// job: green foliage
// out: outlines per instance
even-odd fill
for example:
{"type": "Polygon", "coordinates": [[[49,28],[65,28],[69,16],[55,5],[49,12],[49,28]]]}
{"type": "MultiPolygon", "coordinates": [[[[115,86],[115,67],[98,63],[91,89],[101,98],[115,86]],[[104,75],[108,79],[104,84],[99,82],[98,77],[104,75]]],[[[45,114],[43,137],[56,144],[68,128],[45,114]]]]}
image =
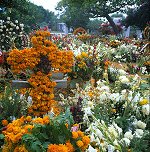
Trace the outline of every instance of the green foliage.
{"type": "Polygon", "coordinates": [[[149,152],[150,150],[149,144],[150,138],[150,133],[148,132],[147,132],[141,137],[143,138],[135,138],[135,140],[132,140],[131,143],[131,147],[133,147],[131,150],[131,151],[136,152],[149,152]]]}
{"type": "Polygon", "coordinates": [[[93,19],[95,20],[90,20],[87,25],[87,27],[91,32],[95,32],[98,31],[100,26],[103,22],[104,21],[97,19],[93,19]]]}
{"type": "Polygon", "coordinates": [[[33,129],[32,130],[31,134],[25,134],[22,138],[22,142],[25,143],[26,147],[29,150],[27,151],[38,152],[40,151],[45,152],[49,144],[65,144],[67,140],[71,139],[72,135],[71,131],[71,127],[73,124],[73,118],[71,114],[69,108],[68,110],[67,108],[65,113],[62,113],[58,116],[50,119],[50,123],[45,125],[39,124],[35,124],[33,129]],[[66,127],[66,123],[68,124],[68,128],[66,127]]]}
{"type": "Polygon", "coordinates": [[[9,120],[13,118],[13,117],[18,118],[22,116],[22,115],[26,115],[27,111],[27,101],[25,97],[22,97],[21,99],[21,95],[14,90],[12,90],[12,89],[9,85],[7,86],[6,86],[5,90],[0,99],[0,106],[1,114],[1,118],[0,122],[2,119],[6,119],[9,120]]]}

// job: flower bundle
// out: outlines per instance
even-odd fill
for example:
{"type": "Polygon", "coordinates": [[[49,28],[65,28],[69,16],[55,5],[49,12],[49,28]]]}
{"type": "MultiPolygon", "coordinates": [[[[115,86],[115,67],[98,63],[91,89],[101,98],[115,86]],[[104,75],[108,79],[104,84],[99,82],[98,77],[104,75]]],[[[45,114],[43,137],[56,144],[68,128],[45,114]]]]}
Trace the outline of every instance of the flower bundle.
{"type": "Polygon", "coordinates": [[[93,72],[95,69],[95,68],[99,63],[99,62],[96,56],[96,52],[93,51],[92,53],[92,50],[88,50],[90,51],[83,51],[77,55],[75,57],[75,64],[73,68],[71,73],[69,73],[69,77],[70,75],[71,79],[76,78],[81,79],[85,81],[91,80],[90,79],[92,76],[93,72]]]}
{"type": "Polygon", "coordinates": [[[31,85],[32,86],[30,94],[32,96],[33,100],[32,106],[29,109],[29,113],[38,116],[45,114],[52,109],[52,104],[54,112],[58,113],[58,110],[56,105],[56,101],[53,100],[54,96],[53,91],[54,86],[55,87],[56,83],[51,80],[52,71],[53,72],[59,72],[66,73],[71,71],[71,68],[73,64],[73,55],[72,51],[68,50],[69,51],[59,50],[56,45],[51,42],[48,38],[51,34],[47,31],[37,31],[31,40],[31,41],[34,47],[21,50],[19,50],[15,49],[10,52],[9,57],[7,60],[9,64],[10,64],[13,71],[13,72],[17,73],[24,72],[29,73],[29,77],[28,81],[31,85]]]}

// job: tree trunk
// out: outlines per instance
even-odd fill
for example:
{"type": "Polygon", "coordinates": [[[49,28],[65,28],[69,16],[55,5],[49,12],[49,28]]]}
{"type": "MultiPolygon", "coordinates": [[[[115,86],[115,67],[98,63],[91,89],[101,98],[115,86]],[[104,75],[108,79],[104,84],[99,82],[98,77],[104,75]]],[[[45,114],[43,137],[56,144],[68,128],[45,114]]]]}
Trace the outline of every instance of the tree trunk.
{"type": "Polygon", "coordinates": [[[119,32],[117,27],[112,18],[107,14],[105,16],[106,18],[109,22],[112,27],[115,34],[118,35],[119,32]]]}

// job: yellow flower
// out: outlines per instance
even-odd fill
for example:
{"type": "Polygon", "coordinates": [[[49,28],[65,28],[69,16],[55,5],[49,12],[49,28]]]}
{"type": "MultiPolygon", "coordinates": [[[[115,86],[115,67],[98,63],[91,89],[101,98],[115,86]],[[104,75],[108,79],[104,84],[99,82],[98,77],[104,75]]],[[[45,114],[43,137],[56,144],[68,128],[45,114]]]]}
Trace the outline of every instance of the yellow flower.
{"type": "Polygon", "coordinates": [[[87,58],[88,56],[89,55],[85,52],[82,52],[81,55],[83,58],[87,58]]]}
{"type": "Polygon", "coordinates": [[[116,113],[116,109],[112,108],[114,109],[111,109],[111,112],[116,113]]]}
{"type": "Polygon", "coordinates": [[[84,144],[81,140],[78,140],[76,143],[77,146],[81,148],[84,144]]]}
{"type": "Polygon", "coordinates": [[[149,103],[149,100],[148,99],[144,99],[140,101],[139,104],[139,105],[143,106],[141,105],[145,105],[149,103]]]}

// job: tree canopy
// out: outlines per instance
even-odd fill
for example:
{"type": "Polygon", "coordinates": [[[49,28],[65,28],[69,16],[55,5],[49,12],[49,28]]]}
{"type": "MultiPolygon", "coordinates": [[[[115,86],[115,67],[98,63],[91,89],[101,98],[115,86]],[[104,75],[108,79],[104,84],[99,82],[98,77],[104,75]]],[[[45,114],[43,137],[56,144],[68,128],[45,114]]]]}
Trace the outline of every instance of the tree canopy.
{"type": "MultiPolygon", "coordinates": [[[[117,34],[118,33],[117,26],[116,28],[115,24],[109,14],[119,11],[125,10],[125,6],[130,6],[136,4],[140,2],[140,0],[104,0],[81,0],[61,0],[61,2],[57,6],[63,10],[67,10],[68,11],[73,10],[73,8],[77,8],[77,9],[81,8],[83,13],[89,17],[89,18],[106,17],[106,18],[110,23],[113,28],[115,33],[117,34]]],[[[66,12],[64,11],[64,15],[65,14],[66,12]]],[[[82,18],[82,15],[79,16],[82,18]]]]}
{"type": "Polygon", "coordinates": [[[65,1],[60,1],[58,4],[56,9],[62,12],[60,16],[60,17],[62,20],[62,21],[66,23],[68,27],[76,28],[78,27],[82,27],[86,28],[87,25],[89,21],[89,15],[86,13],[85,12],[81,6],[82,5],[82,1],[77,2],[69,3],[68,2],[64,0],[65,1]]]}
{"type": "Polygon", "coordinates": [[[54,28],[57,17],[54,13],[55,12],[48,11],[50,10],[45,10],[42,6],[38,6],[32,3],[28,0],[2,0],[0,3],[0,7],[10,9],[5,12],[6,13],[1,13],[1,19],[6,17],[7,16],[11,17],[12,20],[19,20],[20,22],[25,24],[29,29],[33,28],[33,26],[38,25],[39,25],[44,22],[48,24],[50,23],[52,28],[53,26],[54,28]]]}
{"type": "Polygon", "coordinates": [[[143,0],[142,6],[141,4],[138,8],[134,9],[131,9],[128,14],[127,18],[125,19],[125,23],[126,27],[134,25],[140,28],[140,29],[144,29],[147,25],[148,22],[150,25],[150,2],[149,0],[145,0],[144,2],[143,0]]]}

